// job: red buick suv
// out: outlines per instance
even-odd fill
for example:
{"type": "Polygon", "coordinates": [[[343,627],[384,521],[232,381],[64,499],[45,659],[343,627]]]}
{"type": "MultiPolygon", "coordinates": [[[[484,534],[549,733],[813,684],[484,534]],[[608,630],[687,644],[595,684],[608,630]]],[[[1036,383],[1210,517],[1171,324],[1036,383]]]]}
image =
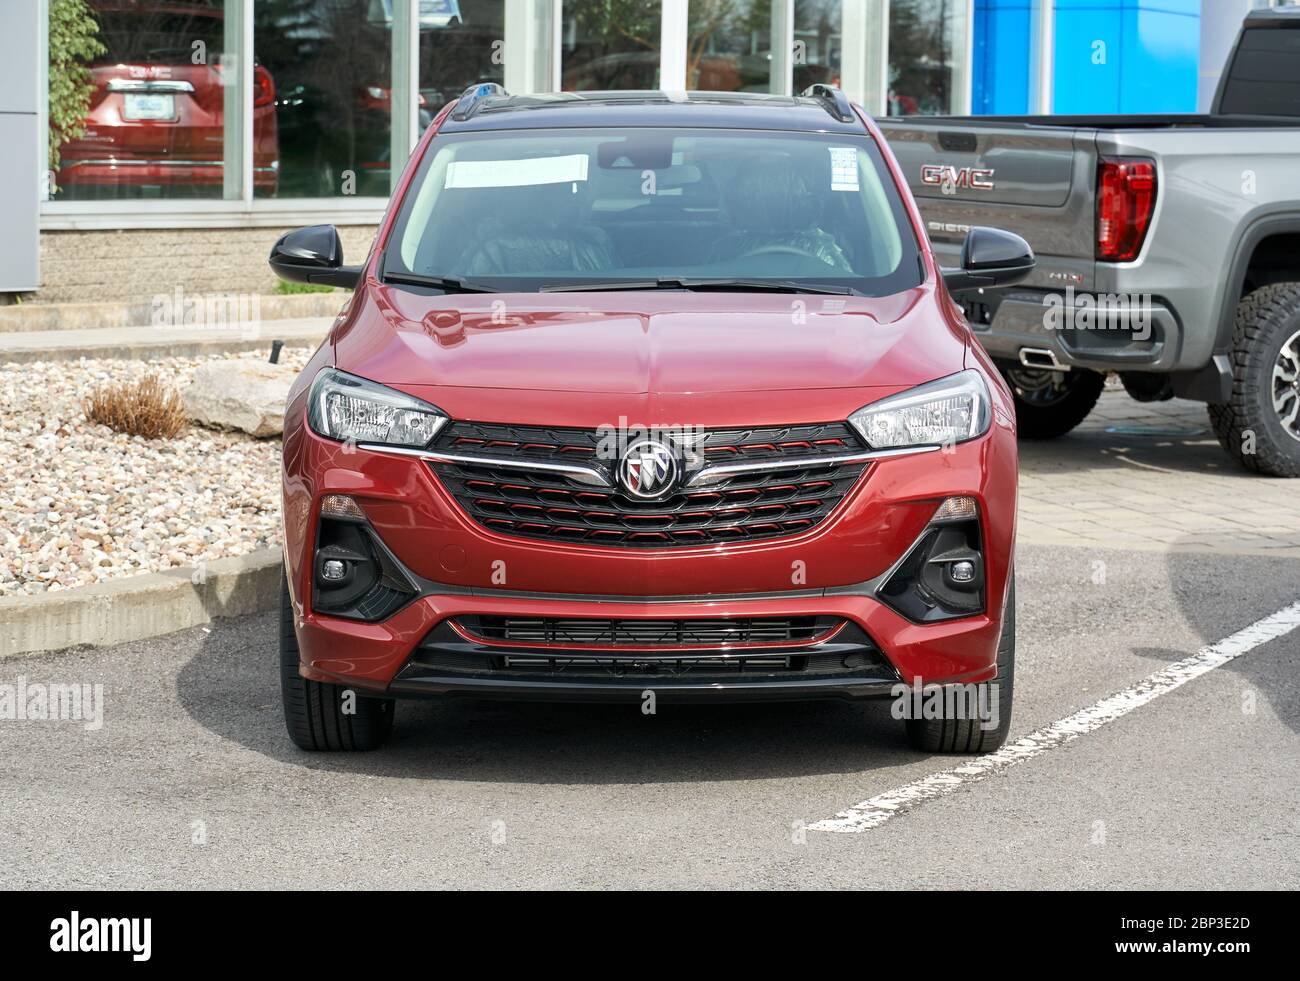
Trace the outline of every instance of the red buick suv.
{"type": "Polygon", "coordinates": [[[1014,541],[1018,459],[1012,395],[973,337],[950,293],[1006,285],[1026,277],[1035,261],[1023,239],[994,229],[971,229],[959,269],[938,269],[906,183],[875,124],[836,89],[816,85],[797,98],[748,94],[619,92],[517,97],[484,83],[442,110],[410,159],[364,265],[344,266],[338,234],[330,225],[290,231],[275,244],[269,262],[283,279],[353,288],[352,297],[289,395],[283,445],[284,584],[279,635],[284,708],[291,740],[309,750],[376,748],[389,736],[397,698],[431,696],[627,701],[649,712],[658,701],[891,697],[914,745],[927,751],[990,751],[1009,729],[1014,651],[1014,541]],[[977,692],[983,712],[965,711],[952,692],[977,692]]]}

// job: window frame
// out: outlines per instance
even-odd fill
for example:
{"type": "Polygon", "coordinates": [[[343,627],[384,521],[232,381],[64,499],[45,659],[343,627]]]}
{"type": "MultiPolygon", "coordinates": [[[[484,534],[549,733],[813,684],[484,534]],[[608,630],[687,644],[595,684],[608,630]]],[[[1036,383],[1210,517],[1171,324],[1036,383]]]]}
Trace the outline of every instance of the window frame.
{"type": "MultiPolygon", "coordinates": [[[[51,201],[44,181],[40,190],[40,229],[270,227],[301,223],[377,224],[388,206],[388,197],[254,198],[252,182],[252,144],[253,114],[251,104],[254,0],[228,0],[240,16],[235,120],[226,129],[226,140],[240,160],[234,196],[217,200],[159,199],[111,201],[51,201]]],[[[564,0],[505,0],[506,88],[520,93],[558,91],[560,83],[560,34],[564,0]]],[[[889,0],[841,0],[841,80],[847,95],[874,115],[884,114],[887,91],[889,0]]],[[[392,0],[393,20],[391,159],[405,159],[418,142],[418,0],[392,0]]],[[[689,0],[662,0],[660,72],[664,90],[682,90],[685,84],[689,0]]],[[[793,95],[794,0],[770,0],[788,57],[775,59],[782,94],[793,95]]],[[[961,69],[951,112],[969,114],[972,66],[973,0],[966,0],[965,39],[958,56],[961,69]]],[[[1031,0],[1041,20],[1051,21],[1052,0],[1031,0]]],[[[42,83],[41,133],[47,132],[46,83],[42,83]]],[[[43,25],[48,25],[48,0],[38,0],[43,25]]],[[[1047,67],[1038,64],[1033,75],[1038,86],[1047,67]]],[[[42,31],[43,65],[48,63],[46,30],[42,31]]]]}
{"type": "MultiPolygon", "coordinates": [[[[218,199],[161,199],[109,201],[62,201],[49,199],[47,181],[42,182],[39,221],[41,231],[112,229],[274,227],[302,224],[370,225],[379,223],[388,204],[387,197],[254,198],[252,137],[253,31],[254,0],[229,0],[239,19],[239,45],[234,54],[238,68],[235,102],[237,110],[233,124],[227,119],[225,142],[234,144],[239,166],[235,196],[218,199]]],[[[392,71],[393,110],[392,147],[397,152],[404,144],[406,156],[418,140],[416,59],[410,55],[411,45],[418,43],[417,18],[418,0],[393,0],[394,16],[392,71]]],[[[42,87],[41,133],[47,131],[47,80],[42,87]]],[[[42,23],[48,25],[49,0],[39,0],[42,23]]],[[[48,64],[48,37],[42,33],[43,64],[48,64]]],[[[48,158],[43,151],[44,169],[48,174],[48,158]]]]}

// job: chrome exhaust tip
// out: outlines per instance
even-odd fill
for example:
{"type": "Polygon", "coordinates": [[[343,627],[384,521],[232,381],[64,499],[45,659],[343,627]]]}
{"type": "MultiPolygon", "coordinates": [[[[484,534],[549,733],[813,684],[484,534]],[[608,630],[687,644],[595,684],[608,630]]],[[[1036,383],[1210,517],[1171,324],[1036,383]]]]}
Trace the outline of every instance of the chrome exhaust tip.
{"type": "Polygon", "coordinates": [[[1042,348],[1022,348],[1019,353],[1020,364],[1033,369],[1067,372],[1071,370],[1070,366],[1062,363],[1053,350],[1042,348]]]}

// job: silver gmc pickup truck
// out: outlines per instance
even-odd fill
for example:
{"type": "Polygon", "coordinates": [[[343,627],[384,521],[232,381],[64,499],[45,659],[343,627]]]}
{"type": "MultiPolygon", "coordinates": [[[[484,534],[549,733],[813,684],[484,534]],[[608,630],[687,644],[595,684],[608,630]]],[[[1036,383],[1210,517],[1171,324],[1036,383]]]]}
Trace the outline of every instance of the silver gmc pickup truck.
{"type": "Polygon", "coordinates": [[[935,251],[954,265],[971,226],[993,226],[1017,232],[1033,246],[1039,262],[1031,276],[1015,288],[958,294],[976,334],[1001,366],[1017,397],[1020,436],[1045,439],[1066,433],[1085,419],[1099,397],[1106,372],[1117,372],[1130,395],[1143,402],[1179,397],[1207,402],[1212,425],[1226,451],[1249,469],[1277,476],[1300,477],[1300,7],[1253,11],[1243,25],[1208,115],[1004,117],[919,117],[879,121],[919,202],[935,251]]]}

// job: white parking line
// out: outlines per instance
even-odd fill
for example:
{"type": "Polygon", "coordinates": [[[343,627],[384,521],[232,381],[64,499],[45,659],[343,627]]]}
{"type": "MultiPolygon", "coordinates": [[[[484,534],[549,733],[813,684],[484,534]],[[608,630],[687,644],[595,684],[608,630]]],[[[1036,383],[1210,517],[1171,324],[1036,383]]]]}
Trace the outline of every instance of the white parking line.
{"type": "Polygon", "coordinates": [[[1107,697],[1070,716],[1043,727],[997,751],[876,796],[855,805],[830,818],[808,825],[808,830],[854,834],[878,827],[893,817],[924,802],[947,795],[961,787],[1039,755],[1097,729],[1200,676],[1300,627],[1299,601],[1155,673],[1126,689],[1107,697]]]}

